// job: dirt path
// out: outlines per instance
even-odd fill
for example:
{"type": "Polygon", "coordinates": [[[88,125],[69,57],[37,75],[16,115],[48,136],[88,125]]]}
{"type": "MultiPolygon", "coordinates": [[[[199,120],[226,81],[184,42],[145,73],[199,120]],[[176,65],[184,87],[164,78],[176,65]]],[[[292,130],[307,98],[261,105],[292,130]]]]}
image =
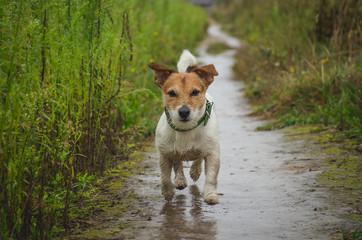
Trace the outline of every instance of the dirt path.
{"type": "MultiPolygon", "coordinates": [[[[270,132],[255,132],[255,128],[264,123],[246,115],[250,113],[248,104],[242,97],[242,83],[234,80],[232,69],[235,50],[228,50],[218,55],[209,55],[206,51],[208,45],[215,41],[222,41],[233,47],[237,47],[241,43],[220,31],[220,26],[213,24],[208,30],[209,36],[199,48],[199,60],[206,64],[213,63],[220,74],[211,86],[209,92],[215,98],[220,127],[221,165],[218,184],[219,204],[211,206],[204,203],[201,196],[204,179],[204,174],[195,185],[188,175],[188,169],[184,170],[188,181],[188,187],[182,191],[177,190],[174,200],[169,203],[162,198],[160,187],[160,176],[156,154],[152,151],[145,153],[147,171],[129,181],[138,200],[133,210],[113,225],[127,220],[130,227],[117,231],[108,231],[107,234],[95,231],[92,239],[211,239],[330,239],[336,226],[342,226],[346,221],[334,216],[327,202],[328,194],[314,182],[318,173],[313,167],[313,159],[305,156],[302,142],[285,143],[284,134],[276,131],[270,132]]],[[[187,168],[191,164],[185,164],[187,168]]]]}

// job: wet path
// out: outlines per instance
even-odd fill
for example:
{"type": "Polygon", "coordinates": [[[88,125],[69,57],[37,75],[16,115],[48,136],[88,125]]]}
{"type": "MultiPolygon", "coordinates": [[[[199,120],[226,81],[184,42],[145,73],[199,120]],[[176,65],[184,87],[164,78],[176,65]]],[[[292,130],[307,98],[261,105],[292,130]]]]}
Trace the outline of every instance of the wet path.
{"type": "Polygon", "coordinates": [[[220,74],[208,90],[215,99],[220,129],[221,159],[221,167],[218,180],[219,204],[211,206],[204,203],[201,196],[204,179],[203,173],[196,185],[189,177],[187,168],[190,164],[185,164],[185,172],[188,182],[188,187],[182,191],[176,190],[176,195],[173,201],[168,204],[162,197],[160,187],[160,176],[155,153],[149,153],[148,163],[149,173],[140,177],[140,183],[136,192],[145,203],[148,219],[139,223],[134,233],[137,239],[314,239],[329,239],[331,230],[340,220],[332,216],[326,209],[325,203],[328,196],[315,184],[316,171],[306,169],[296,172],[289,169],[289,164],[302,163],[308,160],[298,146],[289,146],[284,142],[282,133],[276,132],[255,132],[255,128],[263,123],[254,118],[246,116],[250,111],[248,105],[242,97],[242,83],[234,80],[234,76],[231,69],[234,63],[233,57],[237,50],[228,50],[218,55],[209,55],[206,51],[207,45],[214,41],[222,41],[233,47],[239,47],[239,42],[220,31],[220,25],[211,25],[209,29],[209,36],[200,47],[198,60],[206,64],[213,63],[220,74]]]}

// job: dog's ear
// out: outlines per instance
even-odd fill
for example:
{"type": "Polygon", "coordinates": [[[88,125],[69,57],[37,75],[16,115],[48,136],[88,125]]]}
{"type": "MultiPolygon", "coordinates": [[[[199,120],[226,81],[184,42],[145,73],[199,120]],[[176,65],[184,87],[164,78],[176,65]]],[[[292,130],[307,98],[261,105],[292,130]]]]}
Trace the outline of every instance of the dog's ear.
{"type": "Polygon", "coordinates": [[[167,79],[174,71],[168,68],[158,64],[154,62],[148,64],[149,67],[154,70],[154,81],[161,89],[161,87],[167,79]]]}
{"type": "Polygon", "coordinates": [[[218,76],[218,73],[215,68],[213,64],[208,65],[204,66],[194,69],[193,71],[197,73],[201,79],[203,79],[206,83],[208,87],[214,80],[214,76],[218,76]]]}

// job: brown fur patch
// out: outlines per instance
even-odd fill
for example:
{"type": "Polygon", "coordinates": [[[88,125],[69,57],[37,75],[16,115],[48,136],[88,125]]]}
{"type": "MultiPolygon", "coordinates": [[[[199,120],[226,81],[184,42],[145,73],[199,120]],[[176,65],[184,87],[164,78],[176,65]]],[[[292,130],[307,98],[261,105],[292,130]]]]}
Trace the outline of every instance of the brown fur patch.
{"type": "Polygon", "coordinates": [[[149,67],[155,71],[154,78],[154,82],[159,86],[163,93],[163,97],[165,105],[174,109],[181,106],[186,106],[192,110],[201,109],[205,103],[205,95],[209,85],[213,82],[214,78],[218,73],[215,69],[213,64],[208,65],[200,67],[196,66],[190,66],[187,70],[193,72],[181,73],[175,73],[173,70],[159,64],[153,62],[149,64],[149,67]],[[193,94],[194,90],[198,92],[198,94],[193,94]],[[175,93],[170,96],[171,91],[175,93]]]}
{"type": "Polygon", "coordinates": [[[167,107],[171,107],[172,109],[176,109],[176,107],[184,105],[188,107],[192,110],[194,110],[202,108],[205,102],[205,95],[207,87],[203,80],[196,73],[192,72],[193,73],[188,73],[172,74],[163,85],[161,89],[163,93],[164,102],[167,107]],[[193,96],[192,94],[194,90],[199,91],[199,93],[197,96],[193,96]],[[173,97],[168,94],[172,91],[177,95],[173,97]]]}

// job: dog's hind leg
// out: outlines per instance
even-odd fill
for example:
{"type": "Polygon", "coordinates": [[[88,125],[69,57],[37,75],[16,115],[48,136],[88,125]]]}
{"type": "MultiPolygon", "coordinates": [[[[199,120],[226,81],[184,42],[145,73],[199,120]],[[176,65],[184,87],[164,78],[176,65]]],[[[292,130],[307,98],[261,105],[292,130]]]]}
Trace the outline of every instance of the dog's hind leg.
{"type": "Polygon", "coordinates": [[[187,187],[187,181],[184,175],[183,168],[183,162],[181,161],[174,161],[173,168],[174,166],[175,178],[175,188],[181,190],[187,187]]]}
{"type": "Polygon", "coordinates": [[[206,177],[205,182],[203,193],[203,197],[205,202],[209,204],[217,204],[218,202],[218,198],[216,190],[218,172],[219,172],[220,163],[219,152],[215,153],[212,153],[208,155],[205,159],[205,173],[206,177]]]}
{"type": "Polygon", "coordinates": [[[199,178],[201,174],[202,170],[202,159],[203,161],[202,157],[201,159],[194,160],[191,166],[190,171],[190,176],[195,183],[199,178]]]}
{"type": "Polygon", "coordinates": [[[161,156],[160,159],[160,163],[159,161],[161,172],[161,185],[162,193],[164,197],[167,201],[171,200],[173,197],[175,192],[174,189],[174,185],[171,180],[172,163],[173,163],[171,159],[167,158],[168,157],[161,156]]]}

